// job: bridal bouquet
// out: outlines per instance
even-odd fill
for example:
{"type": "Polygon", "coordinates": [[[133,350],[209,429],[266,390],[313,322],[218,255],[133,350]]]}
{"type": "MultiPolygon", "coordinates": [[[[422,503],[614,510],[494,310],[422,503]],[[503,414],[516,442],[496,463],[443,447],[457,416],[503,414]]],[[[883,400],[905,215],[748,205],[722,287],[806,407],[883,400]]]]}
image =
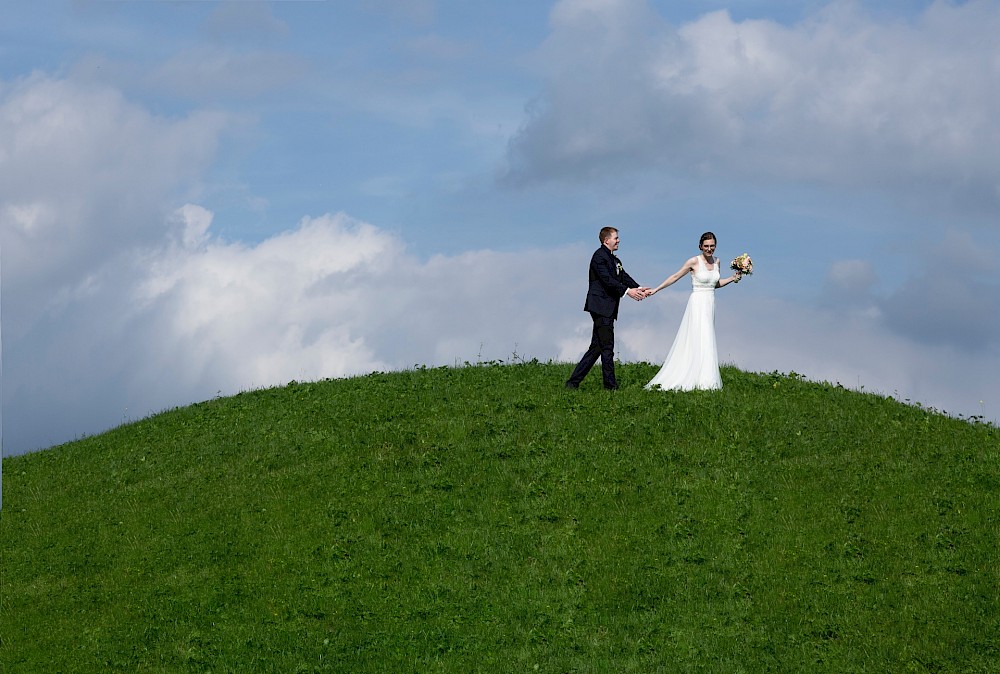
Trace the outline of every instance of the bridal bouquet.
{"type": "Polygon", "coordinates": [[[738,272],[743,275],[751,275],[753,270],[753,263],[749,255],[745,253],[735,258],[730,265],[731,269],[738,272]]]}

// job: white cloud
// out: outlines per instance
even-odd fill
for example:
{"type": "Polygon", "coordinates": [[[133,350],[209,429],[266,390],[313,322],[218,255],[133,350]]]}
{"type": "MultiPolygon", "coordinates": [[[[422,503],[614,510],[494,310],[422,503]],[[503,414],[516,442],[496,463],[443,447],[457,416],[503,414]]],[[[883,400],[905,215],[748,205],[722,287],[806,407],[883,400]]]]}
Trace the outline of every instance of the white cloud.
{"type": "Polygon", "coordinates": [[[351,331],[357,304],[364,298],[364,279],[378,274],[400,252],[395,240],[370,226],[352,223],[346,216],[305,219],[298,229],[274,237],[252,247],[214,241],[197,250],[167,249],[149,263],[149,274],[136,285],[136,303],[164,324],[160,338],[167,351],[192,354],[192,370],[214,369],[225,378],[217,383],[228,390],[279,381],[278,372],[287,373],[291,364],[308,371],[313,378],[349,374],[383,366],[351,331]]]}
{"type": "Polygon", "coordinates": [[[190,185],[212,161],[219,136],[228,121],[223,114],[199,113],[176,119],[158,117],[124,99],[118,91],[102,86],[48,78],[36,75],[0,88],[0,234],[4,255],[5,313],[13,319],[14,335],[39,317],[54,293],[98,268],[125,249],[162,238],[163,202],[190,185]]]}
{"type": "Polygon", "coordinates": [[[193,204],[186,204],[177,211],[173,220],[180,230],[179,235],[183,247],[189,249],[196,248],[207,242],[207,233],[213,218],[213,214],[203,207],[193,204]]]}
{"type": "Polygon", "coordinates": [[[539,55],[547,87],[512,146],[509,158],[511,180],[586,179],[615,172],[662,168],[682,174],[760,180],[803,180],[825,185],[879,186],[996,206],[1000,201],[1000,170],[993,158],[1000,152],[1000,92],[982,83],[995,81],[1000,65],[991,46],[1000,26],[1000,6],[993,2],[936,3],[912,22],[879,21],[864,15],[856,3],[834,3],[810,19],[789,27],[767,20],[734,21],[726,11],[714,12],[676,29],[662,20],[644,0],[561,0],[552,11],[552,33],[539,55]]]}

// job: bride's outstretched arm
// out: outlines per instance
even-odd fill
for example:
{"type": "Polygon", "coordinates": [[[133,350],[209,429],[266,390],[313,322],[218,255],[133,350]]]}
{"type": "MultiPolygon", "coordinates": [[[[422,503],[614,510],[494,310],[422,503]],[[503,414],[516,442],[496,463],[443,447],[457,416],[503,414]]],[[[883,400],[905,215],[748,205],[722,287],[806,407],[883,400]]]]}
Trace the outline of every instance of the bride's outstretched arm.
{"type": "Polygon", "coordinates": [[[676,272],[663,281],[660,285],[650,290],[647,296],[651,296],[655,294],[659,291],[673,284],[692,270],[694,257],[685,262],[685,264],[676,272]]]}

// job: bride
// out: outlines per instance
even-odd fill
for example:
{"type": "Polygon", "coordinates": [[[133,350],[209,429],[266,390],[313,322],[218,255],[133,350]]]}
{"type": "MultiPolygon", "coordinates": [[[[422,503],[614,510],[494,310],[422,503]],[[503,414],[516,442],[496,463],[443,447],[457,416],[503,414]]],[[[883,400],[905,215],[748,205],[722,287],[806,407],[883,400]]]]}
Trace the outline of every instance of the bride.
{"type": "Polygon", "coordinates": [[[649,292],[650,296],[673,284],[690,272],[692,276],[692,289],[677,335],[662,367],[645,388],[669,390],[720,389],[722,384],[719,368],[714,324],[715,320],[715,303],[714,290],[739,281],[742,275],[738,272],[722,280],[718,260],[714,255],[716,247],[716,236],[711,232],[706,232],[700,237],[699,246],[701,253],[687,260],[681,268],[649,292]]]}

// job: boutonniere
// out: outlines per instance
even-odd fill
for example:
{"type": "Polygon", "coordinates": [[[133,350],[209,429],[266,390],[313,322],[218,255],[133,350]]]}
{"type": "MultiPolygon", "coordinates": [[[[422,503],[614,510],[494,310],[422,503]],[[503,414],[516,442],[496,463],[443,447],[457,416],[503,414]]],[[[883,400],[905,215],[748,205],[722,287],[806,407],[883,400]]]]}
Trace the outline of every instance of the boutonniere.
{"type": "Polygon", "coordinates": [[[623,269],[621,262],[616,260],[616,264],[617,272],[620,275],[622,273],[623,269]]]}

